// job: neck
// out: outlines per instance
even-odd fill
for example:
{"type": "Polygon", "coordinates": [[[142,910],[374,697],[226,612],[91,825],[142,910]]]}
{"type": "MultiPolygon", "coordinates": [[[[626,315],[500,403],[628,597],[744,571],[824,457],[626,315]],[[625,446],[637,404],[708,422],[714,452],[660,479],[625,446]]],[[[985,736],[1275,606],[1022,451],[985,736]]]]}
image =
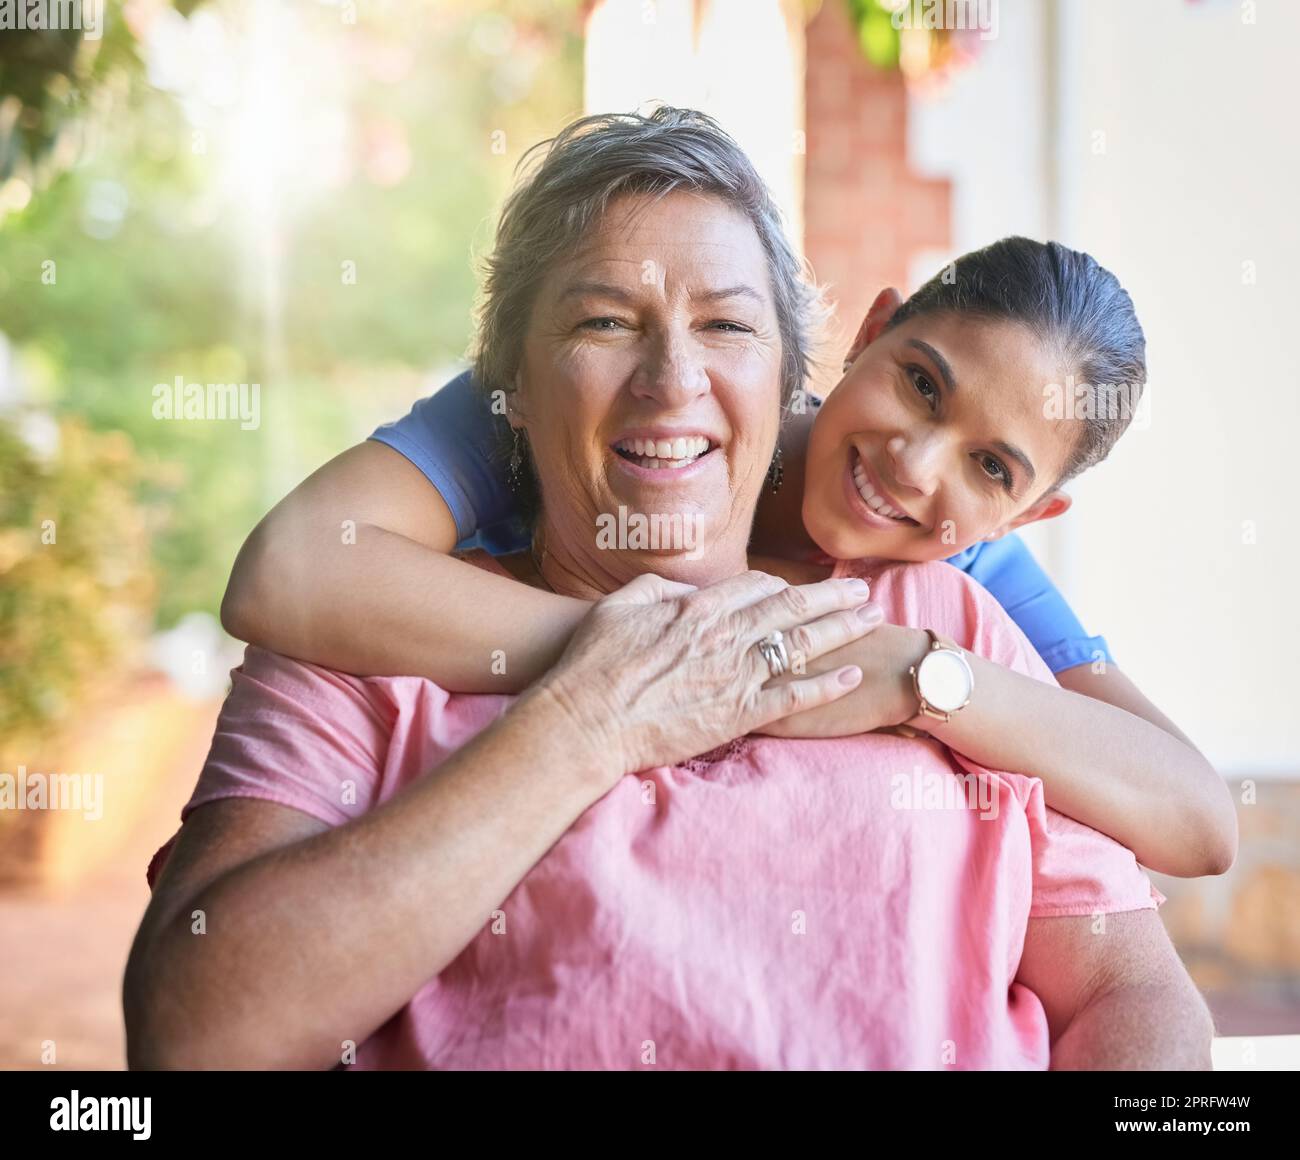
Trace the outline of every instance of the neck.
{"type": "Polygon", "coordinates": [[[833,565],[810,560],[796,560],[751,554],[748,561],[750,568],[777,576],[792,584],[812,583],[829,578],[833,569],[833,565]]]}
{"type": "Polygon", "coordinates": [[[577,550],[562,537],[551,534],[543,524],[534,535],[532,550],[533,567],[542,583],[558,594],[594,601],[620,588],[643,573],[651,572],[669,580],[703,587],[744,571],[749,565],[744,543],[702,545],[698,551],[660,554],[644,550],[624,549],[597,550],[593,543],[577,550]]]}

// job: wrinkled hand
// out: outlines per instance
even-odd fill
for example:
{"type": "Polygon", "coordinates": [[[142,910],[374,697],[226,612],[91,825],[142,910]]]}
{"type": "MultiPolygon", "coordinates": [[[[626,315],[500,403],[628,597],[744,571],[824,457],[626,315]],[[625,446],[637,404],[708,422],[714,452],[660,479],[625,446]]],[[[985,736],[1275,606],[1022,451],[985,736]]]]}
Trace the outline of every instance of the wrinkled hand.
{"type": "Polygon", "coordinates": [[[825,705],[847,694],[861,678],[852,661],[826,665],[775,684],[755,643],[777,628],[787,635],[792,658],[800,652],[805,666],[872,630],[856,611],[868,601],[869,588],[862,580],[834,579],[796,586],[763,572],[749,571],[701,589],[645,574],[596,603],[575,634],[561,660],[539,684],[575,728],[574,735],[594,747],[611,785],[625,773],[679,762],[795,713],[825,705]]]}
{"type": "MultiPolygon", "coordinates": [[[[801,710],[766,726],[758,732],[777,737],[796,738],[849,736],[898,726],[915,716],[919,706],[909,670],[924,655],[930,640],[923,630],[882,623],[866,635],[809,661],[806,674],[815,675],[850,664],[862,669],[863,679],[850,693],[832,702],[801,710]]],[[[789,674],[768,682],[775,687],[790,679],[789,674]]]]}

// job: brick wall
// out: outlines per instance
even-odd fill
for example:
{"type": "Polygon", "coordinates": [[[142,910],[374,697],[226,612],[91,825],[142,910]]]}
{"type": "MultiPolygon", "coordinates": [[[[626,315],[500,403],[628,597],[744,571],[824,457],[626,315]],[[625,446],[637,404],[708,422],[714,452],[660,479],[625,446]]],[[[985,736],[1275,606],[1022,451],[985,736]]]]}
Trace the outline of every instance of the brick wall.
{"type": "Polygon", "coordinates": [[[877,71],[868,64],[859,47],[845,0],[825,0],[806,30],[806,105],[805,250],[819,281],[830,286],[830,296],[837,306],[830,382],[815,383],[822,391],[834,383],[843,354],[876,293],[888,284],[907,292],[909,261],[919,249],[950,247],[950,182],[919,177],[909,168],[906,143],[907,101],[901,73],[877,71]]]}

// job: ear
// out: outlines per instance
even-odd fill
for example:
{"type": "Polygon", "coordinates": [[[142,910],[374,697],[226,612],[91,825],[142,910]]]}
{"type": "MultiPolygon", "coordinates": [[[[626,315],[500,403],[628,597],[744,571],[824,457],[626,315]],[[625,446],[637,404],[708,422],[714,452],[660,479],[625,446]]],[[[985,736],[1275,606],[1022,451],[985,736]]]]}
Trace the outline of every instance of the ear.
{"type": "Polygon", "coordinates": [[[1072,498],[1061,490],[1053,490],[1048,492],[1023,512],[984,538],[989,540],[997,539],[1022,526],[1042,520],[1055,518],[1065,513],[1072,505],[1072,498]]]}
{"type": "Polygon", "coordinates": [[[896,288],[888,287],[879,292],[860,326],[846,359],[846,365],[853,362],[871,342],[878,337],[903,301],[901,294],[896,288]]]}

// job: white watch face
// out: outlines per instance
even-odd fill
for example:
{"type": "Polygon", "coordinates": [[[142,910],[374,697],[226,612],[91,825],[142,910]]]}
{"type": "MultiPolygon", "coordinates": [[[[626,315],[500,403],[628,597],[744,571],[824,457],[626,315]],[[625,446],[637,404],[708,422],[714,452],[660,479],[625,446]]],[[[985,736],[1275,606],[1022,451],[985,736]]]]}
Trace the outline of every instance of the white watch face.
{"type": "Polygon", "coordinates": [[[973,687],[972,675],[963,657],[949,650],[929,652],[923,659],[918,669],[917,678],[918,687],[922,696],[929,705],[940,712],[954,712],[965,704],[970,697],[973,687]]]}

